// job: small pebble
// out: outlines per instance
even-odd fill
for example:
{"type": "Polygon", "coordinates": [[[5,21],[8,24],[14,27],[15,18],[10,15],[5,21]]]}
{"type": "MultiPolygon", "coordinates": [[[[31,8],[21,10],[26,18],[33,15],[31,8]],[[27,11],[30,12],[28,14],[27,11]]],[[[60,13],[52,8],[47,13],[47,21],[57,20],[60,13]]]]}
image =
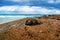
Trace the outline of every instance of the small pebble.
{"type": "Polygon", "coordinates": [[[44,31],[41,30],[38,32],[42,33],[44,31]]]}

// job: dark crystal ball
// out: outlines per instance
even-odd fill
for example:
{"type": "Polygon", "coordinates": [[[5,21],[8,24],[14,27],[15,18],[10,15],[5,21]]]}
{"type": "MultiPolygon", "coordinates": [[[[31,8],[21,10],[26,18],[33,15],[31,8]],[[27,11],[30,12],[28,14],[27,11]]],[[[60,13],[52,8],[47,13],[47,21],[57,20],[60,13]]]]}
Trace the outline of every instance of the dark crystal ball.
{"type": "Polygon", "coordinates": [[[37,25],[41,23],[36,19],[31,18],[31,19],[26,20],[25,25],[37,25]]]}

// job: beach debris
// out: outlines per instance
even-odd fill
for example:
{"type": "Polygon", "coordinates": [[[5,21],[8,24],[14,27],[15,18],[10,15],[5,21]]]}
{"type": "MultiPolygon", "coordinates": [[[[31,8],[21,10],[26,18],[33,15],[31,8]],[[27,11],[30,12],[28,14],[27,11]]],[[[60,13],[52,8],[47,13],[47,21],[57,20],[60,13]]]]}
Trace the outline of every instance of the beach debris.
{"type": "Polygon", "coordinates": [[[25,25],[30,25],[28,26],[40,24],[40,22],[36,19],[32,18],[27,20],[26,19],[25,25]]]}
{"type": "Polygon", "coordinates": [[[57,18],[57,20],[60,20],[60,18],[57,18]]]}

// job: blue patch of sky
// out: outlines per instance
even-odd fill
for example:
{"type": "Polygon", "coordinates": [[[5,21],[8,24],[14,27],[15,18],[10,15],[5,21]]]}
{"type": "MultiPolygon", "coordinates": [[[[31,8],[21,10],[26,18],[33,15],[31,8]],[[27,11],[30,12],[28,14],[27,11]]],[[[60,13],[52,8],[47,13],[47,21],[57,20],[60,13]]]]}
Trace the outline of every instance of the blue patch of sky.
{"type": "Polygon", "coordinates": [[[31,0],[25,1],[21,0],[20,2],[16,2],[12,1],[11,1],[4,0],[0,1],[0,6],[10,6],[14,5],[25,6],[38,6],[51,8],[52,7],[56,9],[60,9],[60,3],[56,3],[55,4],[56,0],[54,0],[54,3],[50,3],[46,2],[49,0],[31,0]],[[22,1],[24,2],[21,2],[22,1]]]}

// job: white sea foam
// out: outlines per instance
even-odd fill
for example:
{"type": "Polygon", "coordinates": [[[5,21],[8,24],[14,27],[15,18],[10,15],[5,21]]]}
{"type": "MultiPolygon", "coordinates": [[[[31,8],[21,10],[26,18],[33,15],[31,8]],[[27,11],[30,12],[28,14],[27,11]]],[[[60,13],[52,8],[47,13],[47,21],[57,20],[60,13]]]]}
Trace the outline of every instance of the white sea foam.
{"type": "Polygon", "coordinates": [[[0,16],[0,24],[12,21],[17,20],[24,18],[24,16],[19,17],[21,16],[0,16]]]}

